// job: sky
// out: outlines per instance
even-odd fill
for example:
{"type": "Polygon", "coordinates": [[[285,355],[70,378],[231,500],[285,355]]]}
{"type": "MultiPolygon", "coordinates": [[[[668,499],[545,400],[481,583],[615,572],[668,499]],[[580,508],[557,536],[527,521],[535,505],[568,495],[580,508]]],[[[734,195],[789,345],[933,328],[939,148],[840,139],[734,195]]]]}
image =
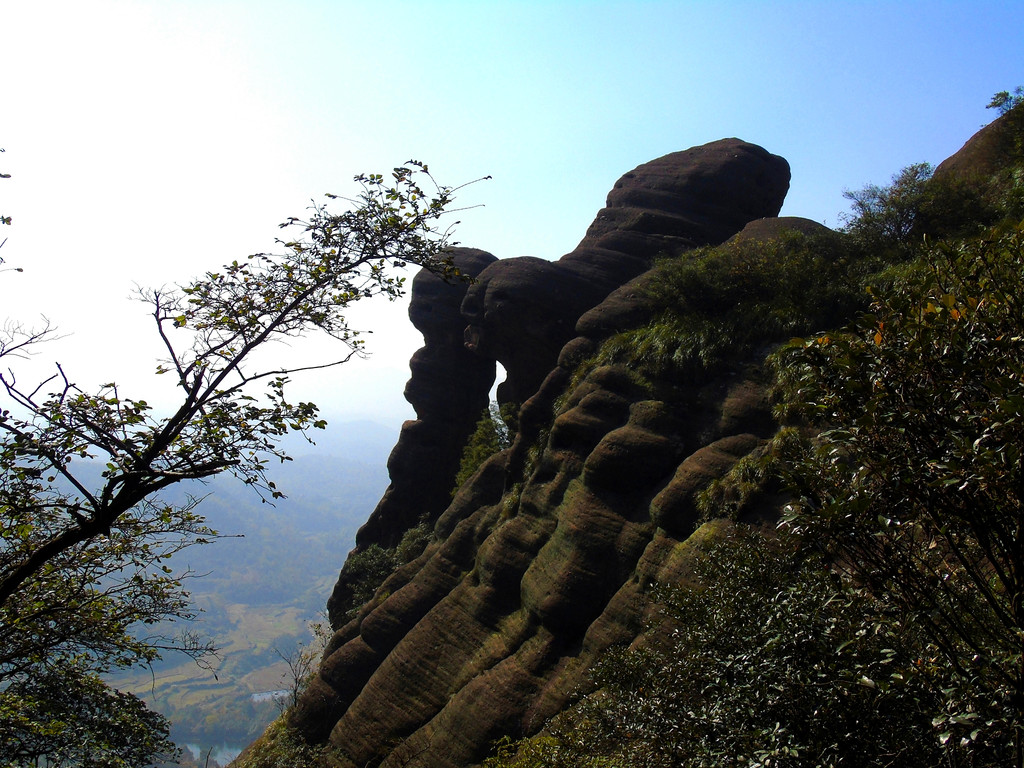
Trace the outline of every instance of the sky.
{"type": "MultiPolygon", "coordinates": [[[[144,305],[131,299],[134,289],[180,283],[251,253],[272,250],[279,224],[327,193],[352,194],[354,174],[385,171],[411,158],[427,162],[440,183],[454,186],[490,175],[460,192],[456,240],[504,258],[527,254],[553,260],[574,249],[620,175],[660,155],[734,135],[789,160],[793,181],[783,211],[836,226],[846,206],[842,191],[884,182],[915,161],[941,162],[995,115],[985,107],[994,92],[1024,84],[1024,2],[829,2],[469,0],[398,2],[215,0],[3,0],[0,7],[0,167],[0,213],[14,221],[0,232],[7,271],[0,273],[0,317],[32,325],[45,315],[65,335],[16,368],[23,382],[45,374],[58,361],[84,389],[114,380],[132,397],[170,403],[172,395],[153,375],[160,351],[144,305]]],[[[295,379],[293,397],[316,401],[333,420],[365,418],[396,426],[413,413],[401,395],[411,354],[422,342],[400,302],[359,306],[350,319],[366,330],[371,359],[295,379]]],[[[295,360],[327,359],[332,352],[311,339],[281,353],[295,360]]]]}

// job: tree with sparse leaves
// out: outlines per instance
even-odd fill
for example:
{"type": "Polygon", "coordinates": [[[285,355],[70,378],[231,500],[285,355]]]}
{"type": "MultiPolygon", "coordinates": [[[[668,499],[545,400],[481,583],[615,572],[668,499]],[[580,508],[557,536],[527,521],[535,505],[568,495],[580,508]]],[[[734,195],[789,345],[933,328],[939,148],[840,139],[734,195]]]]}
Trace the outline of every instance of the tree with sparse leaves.
{"type": "Polygon", "coordinates": [[[169,487],[230,472],[268,499],[282,496],[266,472],[271,459],[288,459],[277,442],[288,432],[324,427],[314,403],[289,401],[284,391],[292,373],[336,366],[362,354],[362,340],[344,317],[352,303],[381,295],[393,301],[404,293],[404,278],[394,270],[413,263],[451,280],[461,278],[450,257],[450,229],[439,220],[450,209],[455,189],[435,184],[425,164],[411,161],[389,175],[357,176],[362,191],[341,214],[316,204],[307,219],[290,218],[283,226],[296,236],[279,242],[282,253],[252,255],[181,287],[141,292],[166,355],[156,373],[174,378],[181,398],[174,412],[164,415],[111,382],[93,393],[81,389],[61,366],[42,384],[23,385],[10,367],[53,335],[52,329],[8,325],[0,337],[0,392],[7,400],[0,414],[0,749],[14,765],[139,765],[168,748],[166,723],[133,698],[108,690],[98,676],[109,669],[150,662],[172,648],[203,659],[212,649],[192,636],[169,638],[155,628],[167,619],[187,619],[193,614],[183,582],[165,562],[176,552],[215,537],[198,512],[196,497],[177,504],[160,497],[169,487]],[[335,338],[344,350],[334,359],[290,367],[276,367],[265,353],[268,345],[316,332],[335,338]],[[77,733],[81,751],[65,751],[49,733],[77,733]],[[134,724],[127,742],[105,725],[118,717],[134,724]],[[69,698],[61,703],[50,700],[62,687],[69,698]]]}
{"type": "Polygon", "coordinates": [[[316,673],[318,663],[331,637],[330,626],[324,614],[321,620],[308,622],[308,627],[313,640],[306,642],[299,641],[291,651],[285,652],[274,646],[273,651],[287,667],[287,672],[282,675],[281,679],[284,695],[277,699],[278,708],[283,711],[294,708],[316,673]]]}

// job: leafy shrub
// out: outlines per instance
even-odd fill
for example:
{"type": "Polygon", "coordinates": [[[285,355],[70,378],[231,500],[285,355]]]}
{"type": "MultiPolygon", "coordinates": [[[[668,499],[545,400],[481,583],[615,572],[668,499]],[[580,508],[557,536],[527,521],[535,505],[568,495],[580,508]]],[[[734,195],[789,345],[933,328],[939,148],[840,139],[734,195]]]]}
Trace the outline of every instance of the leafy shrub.
{"type": "Polygon", "coordinates": [[[270,725],[257,742],[233,763],[238,768],[319,768],[324,765],[331,751],[329,747],[308,744],[300,735],[287,725],[287,715],[283,715],[270,725]]]}
{"type": "Polygon", "coordinates": [[[171,758],[176,751],[168,737],[168,723],[160,714],[150,711],[138,697],[111,689],[91,670],[66,658],[60,670],[50,670],[40,664],[42,670],[26,678],[14,681],[0,690],[0,753],[5,767],[11,768],[44,765],[56,768],[79,766],[86,768],[134,768],[162,758],[171,758]]]}
{"type": "Polygon", "coordinates": [[[363,550],[350,555],[346,561],[344,569],[348,579],[350,594],[347,604],[343,609],[337,609],[348,619],[354,618],[361,607],[371,599],[382,584],[395,570],[401,564],[394,550],[382,547],[374,542],[363,550]]]}
{"type": "Polygon", "coordinates": [[[852,213],[841,217],[845,224],[844,231],[858,240],[864,249],[871,252],[903,254],[914,246],[918,216],[926,198],[927,184],[933,173],[933,167],[928,163],[918,163],[906,167],[893,177],[891,185],[883,187],[873,184],[856,191],[844,190],[843,195],[852,203],[852,213]]]}
{"type": "Polygon", "coordinates": [[[425,550],[433,534],[433,527],[429,520],[421,519],[417,524],[406,531],[394,551],[397,563],[396,567],[413,561],[425,550]]]}
{"type": "Polygon", "coordinates": [[[996,224],[1020,206],[1013,204],[1017,182],[1012,163],[990,179],[951,173],[935,176],[929,163],[918,163],[906,167],[894,176],[889,186],[868,185],[857,191],[844,190],[844,196],[851,201],[851,212],[840,217],[844,224],[843,231],[854,239],[854,248],[870,256],[877,268],[904,264],[918,257],[927,238],[932,240],[971,237],[996,224]]]}
{"type": "Polygon", "coordinates": [[[953,671],[942,718],[952,726],[970,725],[967,737],[979,753],[1001,755],[1003,764],[1021,765],[1024,742],[1024,611],[1024,528],[1024,464],[1024,278],[1024,224],[1001,237],[940,246],[929,253],[921,268],[889,292],[876,294],[873,308],[845,331],[794,344],[781,354],[779,372],[792,410],[823,431],[808,451],[793,464],[789,480],[800,495],[789,519],[794,528],[825,547],[864,585],[911,610],[945,668],[953,671]]]}
{"type": "Polygon", "coordinates": [[[355,618],[361,607],[371,600],[385,581],[401,566],[414,560],[424,551],[433,534],[433,526],[429,520],[421,519],[417,524],[406,530],[399,544],[394,548],[386,548],[374,543],[348,557],[344,567],[348,588],[348,597],[344,605],[340,604],[333,610],[348,619],[355,618]]]}

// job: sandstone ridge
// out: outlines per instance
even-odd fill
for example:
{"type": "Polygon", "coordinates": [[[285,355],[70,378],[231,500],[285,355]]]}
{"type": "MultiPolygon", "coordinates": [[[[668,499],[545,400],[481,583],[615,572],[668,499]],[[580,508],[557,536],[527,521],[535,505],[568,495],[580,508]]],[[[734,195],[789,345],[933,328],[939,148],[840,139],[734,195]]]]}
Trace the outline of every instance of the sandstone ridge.
{"type": "MultiPolygon", "coordinates": [[[[554,262],[528,256],[499,260],[484,251],[460,248],[455,251],[456,266],[477,280],[470,286],[446,283],[422,271],[412,283],[411,321],[424,333],[425,346],[414,354],[405,395],[417,411],[417,419],[406,424],[389,462],[392,484],[356,539],[359,549],[375,543],[393,547],[406,529],[421,518],[434,522],[448,504],[462,446],[486,404],[497,360],[508,373],[498,392],[499,402],[522,403],[532,396],[556,363],[564,344],[575,336],[578,317],[604,300],[610,292],[648,269],[656,257],[699,246],[718,244],[743,228],[749,221],[777,215],[789,187],[789,163],[757,146],[731,138],[667,155],[642,165],[620,178],[609,193],[607,202],[576,249],[554,262]]],[[[333,603],[340,603],[348,583],[343,572],[333,603]]]]}
{"type": "MultiPolygon", "coordinates": [[[[621,366],[600,366],[570,385],[575,360],[605,337],[648,316],[640,287],[655,258],[743,236],[771,237],[780,229],[821,226],[802,220],[774,223],[790,182],[787,161],[739,139],[726,139],[650,161],[621,177],[577,249],[554,262],[528,257],[497,260],[482,251],[459,250],[455,259],[477,280],[466,290],[420,274],[413,285],[412,320],[424,332],[425,346],[415,354],[406,393],[419,418],[406,424],[388,465],[393,483],[359,535],[357,549],[376,543],[392,547],[411,524],[424,518],[434,522],[434,536],[421,557],[397,570],[349,623],[333,611],[336,629],[318,673],[290,719],[309,742],[330,744],[339,766],[463,766],[481,762],[497,737],[534,732],[586,683],[586,669],[607,647],[639,636],[651,583],[684,573],[696,546],[694,494],[760,444],[773,430],[765,395],[748,360],[723,377],[660,398],[621,366]],[[450,499],[458,450],[486,402],[496,360],[508,372],[498,400],[523,404],[514,447],[493,457],[450,499]]],[[[343,570],[331,604],[343,604],[348,584],[343,570]]]]}
{"type": "MultiPolygon", "coordinates": [[[[322,762],[335,768],[460,768],[481,764],[499,738],[533,734],[593,686],[587,671],[613,645],[643,646],[656,583],[685,584],[698,557],[735,522],[773,520],[784,501],[769,485],[729,508],[701,506],[700,495],[745,459],[760,457],[777,429],[769,404],[764,358],[785,339],[843,325],[858,306],[829,291],[848,254],[846,237],[805,218],[777,217],[790,180],[787,161],[737,139],[725,139],[647,162],[622,177],[576,249],[555,262],[529,257],[498,259],[483,251],[460,249],[453,255],[462,270],[477,277],[467,289],[421,273],[413,283],[411,319],[424,334],[424,347],[414,355],[406,395],[416,409],[389,461],[392,484],[357,539],[331,600],[333,633],[316,676],[286,720],[302,739],[324,749],[322,762]],[[497,362],[508,372],[498,400],[520,406],[513,446],[492,456],[450,497],[459,451],[487,399],[497,362]],[[421,555],[395,570],[351,617],[351,562],[370,546],[391,547],[426,522],[434,531],[421,555]],[[671,341],[669,359],[680,352],[685,366],[650,367],[643,349],[663,332],[671,341]],[[712,329],[727,341],[719,357],[694,356],[691,328],[712,329]],[[756,316],[767,294],[793,309],[793,295],[807,300],[775,325],[777,304],[756,316]],[[724,278],[708,283],[708,268],[724,278]]],[[[984,203],[983,183],[1013,139],[1003,117],[983,130],[935,172],[959,202],[984,203]]],[[[273,734],[249,747],[252,756],[273,751],[273,734]]]]}

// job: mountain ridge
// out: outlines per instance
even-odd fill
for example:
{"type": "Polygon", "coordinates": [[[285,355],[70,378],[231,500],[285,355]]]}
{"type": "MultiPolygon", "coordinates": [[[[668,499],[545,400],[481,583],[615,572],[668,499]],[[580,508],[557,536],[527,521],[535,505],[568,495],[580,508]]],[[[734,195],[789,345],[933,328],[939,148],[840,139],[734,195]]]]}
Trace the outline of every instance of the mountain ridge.
{"type": "MultiPolygon", "coordinates": [[[[397,542],[416,520],[434,525],[422,555],[398,568],[350,621],[341,607],[352,583],[346,564],[332,598],[333,634],[318,672],[286,722],[309,744],[326,746],[324,765],[458,767],[482,763],[497,739],[534,734],[593,684],[586,673],[610,647],[640,642],[656,583],[685,582],[694,562],[727,524],[706,521],[697,501],[701,491],[762,449],[778,428],[771,411],[766,356],[786,338],[843,323],[859,306],[825,284],[843,259],[841,236],[806,218],[776,218],[789,183],[789,164],[761,148],[732,138],[666,156],[624,174],[578,248],[556,263],[526,258],[488,261],[459,300],[466,348],[484,359],[500,362],[509,374],[498,402],[521,403],[513,446],[487,460],[444,507],[381,504],[359,535],[354,553],[397,542]],[[782,322],[763,307],[764,293],[780,289],[768,280],[786,281],[793,320],[782,322]],[[666,255],[696,268],[678,285],[653,267],[666,255]],[[699,273],[710,246],[721,245],[721,275],[699,273]],[[680,322],[659,314],[673,300],[682,307],[680,322]],[[806,258],[819,259],[822,274],[807,274],[806,258]],[[726,289],[704,293],[717,279],[726,289]]],[[[737,503],[737,520],[761,520],[778,511],[782,499],[769,495],[752,504],[737,503]]],[[[389,463],[393,487],[403,482],[402,450],[418,438],[414,426],[403,433],[389,463]]],[[[259,756],[267,736],[242,755],[259,756]]],[[[450,487],[453,474],[433,479],[450,487]]],[[[407,391],[416,391],[417,366],[407,391]]]]}

